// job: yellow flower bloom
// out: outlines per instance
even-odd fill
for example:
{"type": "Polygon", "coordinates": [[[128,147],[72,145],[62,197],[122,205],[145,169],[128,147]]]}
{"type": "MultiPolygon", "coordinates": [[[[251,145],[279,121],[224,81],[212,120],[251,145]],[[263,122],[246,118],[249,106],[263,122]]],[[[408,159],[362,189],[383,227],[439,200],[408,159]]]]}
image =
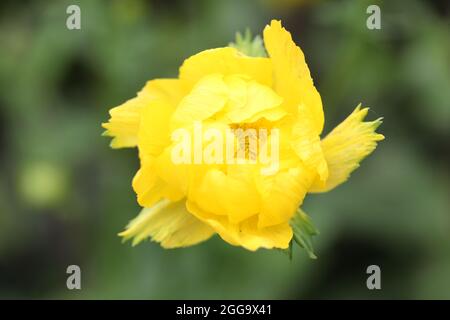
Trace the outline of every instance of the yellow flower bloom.
{"type": "MultiPolygon", "coordinates": [[[[264,30],[263,39],[269,57],[250,57],[232,47],[205,50],[185,60],[176,79],[160,79],[149,81],[136,97],[111,110],[109,122],[102,124],[112,138],[112,148],[138,147],[141,166],[132,182],[139,204],[144,208],[120,235],[126,239],[133,238],[133,245],[149,237],[166,248],[190,246],[205,240],[217,233],[226,242],[252,250],[260,248],[288,248],[294,234],[290,222],[308,192],[322,192],[330,190],[347,180],[351,172],[359,166],[359,162],[374,150],[376,143],[384,137],[374,131],[382,121],[363,122],[368,109],[357,107],[350,116],[323,139],[319,138],[325,123],[321,98],[314,85],[302,51],[292,40],[290,33],[284,29],[279,21],[273,20],[264,30]],[[195,122],[201,122],[204,127],[223,132],[230,128],[279,129],[279,168],[271,174],[263,174],[259,163],[174,163],[172,155],[177,147],[172,135],[180,128],[195,135],[195,122]]],[[[259,136],[258,145],[276,146],[273,142],[263,142],[259,136]]],[[[201,152],[207,150],[207,145],[201,141],[198,146],[201,152]]],[[[248,152],[249,145],[241,147],[248,152]]]]}

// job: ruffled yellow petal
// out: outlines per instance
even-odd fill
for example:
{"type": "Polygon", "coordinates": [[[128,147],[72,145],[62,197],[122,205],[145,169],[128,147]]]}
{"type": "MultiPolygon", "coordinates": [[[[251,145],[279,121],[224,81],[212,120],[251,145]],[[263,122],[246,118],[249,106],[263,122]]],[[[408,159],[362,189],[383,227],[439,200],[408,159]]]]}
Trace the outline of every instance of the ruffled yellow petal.
{"type": "Polygon", "coordinates": [[[311,112],[304,104],[300,104],[298,108],[299,111],[292,125],[292,129],[291,144],[294,151],[309,169],[318,173],[320,180],[325,181],[328,177],[328,167],[322,149],[320,138],[315,129],[314,126],[313,116],[311,112]]]}
{"type": "Polygon", "coordinates": [[[183,98],[174,113],[171,119],[171,126],[173,129],[184,126],[190,126],[195,121],[202,121],[210,117],[224,108],[225,104],[227,103],[229,91],[222,74],[211,74],[203,78],[197,83],[189,94],[183,98]]]}
{"type": "Polygon", "coordinates": [[[254,122],[263,117],[270,120],[277,120],[285,115],[286,111],[281,106],[283,99],[270,88],[260,84],[253,80],[248,81],[238,76],[230,76],[225,79],[229,89],[229,99],[221,115],[216,116],[218,121],[229,123],[243,123],[254,122]]]}
{"type": "MultiPolygon", "coordinates": [[[[150,196],[157,191],[159,198],[163,197],[175,201],[183,197],[192,196],[198,188],[190,187],[200,185],[200,181],[208,170],[219,168],[225,166],[220,163],[205,164],[203,157],[205,149],[208,145],[209,141],[203,139],[199,145],[194,141],[195,127],[191,125],[192,126],[181,129],[188,135],[190,141],[182,141],[182,143],[187,143],[187,163],[174,158],[180,156],[178,150],[180,141],[174,141],[169,145],[157,156],[153,156],[147,157],[141,156],[141,169],[136,176],[133,182],[133,186],[138,196],[138,201],[141,206],[150,206],[148,202],[154,199],[150,196]],[[200,163],[195,164],[195,157],[192,153],[200,154],[201,158],[200,163]]],[[[223,133],[227,126],[223,124],[206,122],[202,124],[203,130],[215,129],[223,133]]],[[[219,158],[223,161],[223,157],[219,158]]]]}
{"type": "Polygon", "coordinates": [[[172,128],[176,128],[190,125],[195,121],[202,121],[210,119],[223,123],[245,123],[254,122],[262,118],[272,121],[278,120],[287,114],[281,106],[283,99],[275,93],[272,89],[244,76],[238,75],[224,76],[220,74],[213,74],[204,77],[197,83],[189,94],[182,100],[172,116],[171,122],[172,128]]]}
{"type": "MultiPolygon", "coordinates": [[[[142,113],[148,111],[152,116],[156,114],[167,112],[167,106],[174,108],[185,92],[182,81],[175,79],[156,79],[148,82],[135,98],[129,100],[123,104],[110,110],[110,118],[108,122],[101,125],[106,129],[105,135],[112,136],[111,147],[115,148],[128,147],[135,147],[138,143],[138,138],[142,113]]],[[[151,123],[148,127],[154,127],[151,123]]],[[[158,127],[154,131],[159,132],[158,127]]]]}
{"type": "Polygon", "coordinates": [[[144,100],[138,97],[129,100],[120,106],[113,108],[109,111],[110,117],[109,122],[101,124],[106,130],[104,134],[105,135],[113,137],[110,146],[113,148],[133,147],[137,145],[138,140],[137,135],[139,129],[140,115],[142,109],[145,104],[144,100]]]}
{"type": "Polygon", "coordinates": [[[259,111],[254,114],[249,118],[243,121],[243,123],[252,123],[257,121],[263,119],[267,120],[271,122],[274,122],[279,120],[286,116],[287,114],[286,110],[283,107],[279,106],[273,108],[259,111]]]}
{"type": "Polygon", "coordinates": [[[177,201],[184,197],[186,194],[179,190],[178,186],[174,187],[169,184],[158,175],[158,163],[156,159],[152,158],[143,158],[141,161],[141,167],[133,178],[132,186],[137,196],[138,203],[143,207],[150,207],[152,206],[163,198],[173,201],[177,201]]]}
{"type": "Polygon", "coordinates": [[[141,167],[133,178],[132,185],[133,188],[136,193],[138,202],[142,207],[149,207],[153,206],[156,202],[160,201],[163,196],[163,192],[164,186],[163,182],[158,178],[154,169],[153,161],[148,161],[145,163],[141,162],[141,167]]]}
{"type": "Polygon", "coordinates": [[[260,198],[255,186],[245,180],[235,177],[230,176],[218,169],[209,169],[206,173],[200,185],[196,187],[196,203],[204,210],[219,215],[227,215],[231,223],[238,223],[258,213],[260,206],[260,198]]]}
{"type": "Polygon", "coordinates": [[[161,79],[148,82],[147,87],[150,89],[145,92],[150,101],[147,107],[141,111],[141,121],[138,136],[139,144],[138,142],[140,156],[156,156],[160,154],[166,146],[170,144],[170,120],[172,115],[180,101],[187,92],[187,89],[184,82],[176,79],[161,79]]]}
{"type": "Polygon", "coordinates": [[[261,209],[259,215],[258,227],[263,228],[288,222],[302,202],[312,182],[313,175],[300,163],[281,170],[275,174],[270,176],[260,175],[257,180],[257,186],[261,196],[261,209]]]}
{"type": "Polygon", "coordinates": [[[317,179],[311,188],[309,192],[325,192],[330,190],[347,180],[353,170],[359,167],[359,163],[375,149],[378,141],[383,140],[384,136],[375,132],[376,128],[381,124],[381,118],[370,122],[363,122],[364,119],[368,112],[368,108],[361,109],[359,105],[348,117],[328,134],[322,141],[322,147],[328,166],[329,172],[329,176],[325,183],[317,179]]]}
{"type": "Polygon", "coordinates": [[[186,195],[188,190],[190,172],[196,169],[188,164],[175,164],[172,160],[172,151],[173,145],[167,147],[155,161],[155,166],[154,170],[163,181],[173,189],[175,193],[186,195]]]}
{"type": "Polygon", "coordinates": [[[266,26],[264,30],[264,43],[272,62],[274,83],[273,87],[278,94],[284,98],[284,104],[286,108],[290,113],[294,114],[298,111],[297,108],[299,104],[304,104],[310,111],[314,120],[313,125],[314,133],[320,134],[322,130],[324,122],[324,118],[321,98],[314,85],[303,53],[299,47],[295,45],[289,32],[282,27],[280,21],[272,20],[270,26],[266,26]]]}
{"type": "Polygon", "coordinates": [[[133,238],[132,244],[136,245],[147,238],[160,243],[163,248],[174,248],[190,246],[206,240],[214,234],[214,230],[206,224],[202,222],[186,210],[185,201],[171,202],[167,200],[163,200],[150,208],[144,208],[138,216],[130,222],[125,231],[118,234],[126,240],[133,238]]]}
{"type": "Polygon", "coordinates": [[[264,85],[272,86],[272,74],[271,63],[268,58],[256,57],[250,57],[243,54],[231,47],[222,48],[212,49],[203,51],[185,60],[183,64],[180,68],[179,78],[188,81],[193,84],[197,83],[200,79],[207,75],[217,73],[225,75],[240,74],[246,75],[251,78],[264,85]]]}
{"type": "Polygon", "coordinates": [[[187,204],[187,209],[198,218],[211,226],[220,236],[225,241],[236,246],[241,246],[249,250],[254,251],[260,248],[264,248],[269,249],[276,248],[287,249],[292,238],[292,230],[288,223],[285,223],[264,228],[258,228],[257,216],[254,216],[238,224],[233,224],[228,221],[227,217],[223,216],[217,216],[206,212],[198,207],[195,203],[188,201],[187,204]]]}
{"type": "Polygon", "coordinates": [[[137,195],[137,199],[139,204],[144,207],[150,207],[163,198],[176,201],[182,198],[184,194],[177,189],[172,187],[157,175],[157,158],[170,143],[169,121],[177,105],[183,96],[187,91],[182,81],[175,79],[160,79],[147,82],[145,89],[140,94],[146,98],[149,104],[139,112],[141,114],[138,134],[138,145],[141,162],[141,167],[134,177],[132,185],[137,195]]]}

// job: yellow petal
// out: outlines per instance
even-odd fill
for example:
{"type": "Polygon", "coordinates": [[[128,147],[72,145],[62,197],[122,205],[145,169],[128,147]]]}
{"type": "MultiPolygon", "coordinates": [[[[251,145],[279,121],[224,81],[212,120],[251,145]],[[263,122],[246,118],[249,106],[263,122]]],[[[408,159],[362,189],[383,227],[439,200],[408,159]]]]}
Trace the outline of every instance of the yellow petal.
{"type": "Polygon", "coordinates": [[[154,169],[153,162],[149,162],[145,163],[142,163],[140,168],[134,177],[132,183],[133,188],[137,195],[138,202],[140,206],[147,207],[153,206],[157,202],[163,197],[163,192],[164,184],[158,178],[154,169]]]}
{"type": "Polygon", "coordinates": [[[281,224],[264,228],[258,228],[257,223],[257,217],[254,216],[238,224],[233,224],[228,221],[227,217],[221,216],[216,216],[206,212],[198,207],[195,203],[188,201],[187,204],[187,209],[198,218],[211,226],[220,236],[223,240],[233,245],[241,246],[249,250],[254,251],[260,248],[272,249],[273,248],[280,248],[284,249],[288,248],[290,240],[292,239],[292,230],[288,223],[281,224]]]}
{"type": "Polygon", "coordinates": [[[175,106],[184,92],[181,81],[176,79],[156,79],[148,82],[135,98],[129,100],[123,104],[110,110],[110,118],[108,122],[101,125],[106,129],[105,134],[113,137],[111,144],[112,148],[131,147],[137,146],[138,141],[138,135],[140,127],[141,117],[143,111],[149,108],[155,110],[162,109],[164,113],[166,105],[175,106]],[[158,101],[162,102],[163,106],[160,104],[152,107],[150,106],[158,101]]]}
{"type": "Polygon", "coordinates": [[[244,180],[230,176],[218,169],[209,169],[206,173],[201,183],[197,186],[196,195],[197,204],[204,210],[219,215],[227,215],[232,223],[238,223],[258,213],[260,206],[260,199],[255,186],[244,180]]]}
{"type": "Polygon", "coordinates": [[[184,197],[184,193],[177,188],[170,185],[159,176],[157,170],[157,160],[152,158],[143,158],[141,161],[141,167],[133,178],[132,186],[137,195],[138,204],[144,207],[150,207],[163,198],[173,201],[177,201],[184,197]]]}
{"type": "Polygon", "coordinates": [[[282,107],[280,106],[278,107],[277,107],[265,110],[262,110],[254,114],[249,118],[243,121],[243,123],[252,123],[257,121],[261,119],[265,119],[269,121],[274,122],[279,120],[286,116],[287,114],[286,110],[282,107]]]}
{"type": "Polygon", "coordinates": [[[292,126],[291,144],[294,151],[310,170],[312,170],[318,173],[320,180],[325,181],[328,176],[328,167],[322,149],[320,138],[314,128],[313,116],[308,108],[304,104],[300,104],[298,108],[299,111],[292,126]]]}
{"type": "Polygon", "coordinates": [[[178,107],[175,111],[171,119],[171,125],[173,129],[187,125],[191,125],[195,121],[201,121],[207,119],[222,109],[225,105],[228,99],[228,88],[221,74],[211,74],[201,79],[195,86],[189,94],[182,99],[178,107]]]}
{"type": "Polygon", "coordinates": [[[262,228],[288,222],[302,202],[311,184],[313,175],[302,164],[297,161],[295,165],[291,164],[288,168],[283,168],[275,174],[268,176],[262,175],[257,178],[257,186],[261,196],[261,210],[259,216],[258,227],[262,228]]]}
{"type": "Polygon", "coordinates": [[[230,77],[226,78],[230,93],[230,98],[223,112],[224,112],[223,119],[218,118],[220,122],[224,120],[229,123],[237,123],[254,122],[263,117],[269,118],[269,120],[277,120],[286,114],[286,111],[280,106],[284,100],[269,87],[260,84],[253,80],[247,81],[235,76],[230,77]],[[272,111],[277,108],[276,112],[272,111]]]}
{"type": "Polygon", "coordinates": [[[317,179],[309,192],[325,192],[330,190],[347,180],[352,171],[359,167],[359,163],[375,149],[378,141],[383,140],[384,136],[375,132],[376,128],[381,124],[381,118],[370,122],[363,122],[364,119],[368,112],[368,108],[361,109],[359,105],[348,117],[328,134],[322,141],[322,147],[328,166],[329,172],[329,176],[325,183],[317,179]]]}
{"type": "Polygon", "coordinates": [[[249,57],[241,53],[234,48],[229,47],[212,49],[203,51],[185,60],[180,69],[179,78],[188,81],[193,84],[197,83],[203,77],[210,74],[217,73],[225,75],[238,74],[246,75],[262,84],[270,87],[272,84],[272,73],[270,60],[268,58],[256,57],[249,57]]]}
{"type": "Polygon", "coordinates": [[[155,159],[155,166],[154,170],[162,180],[174,190],[180,194],[186,195],[188,190],[189,180],[189,169],[193,170],[194,168],[188,164],[175,164],[172,160],[172,146],[170,146],[165,149],[157,159],[155,159]]]}
{"type": "Polygon", "coordinates": [[[183,96],[187,94],[187,89],[184,82],[176,79],[161,79],[157,80],[149,81],[147,85],[148,90],[144,91],[150,102],[146,108],[141,112],[141,121],[138,136],[138,140],[139,150],[141,157],[146,156],[158,156],[166,146],[170,144],[170,119],[173,113],[183,96]]]}
{"type": "Polygon", "coordinates": [[[289,113],[295,114],[298,111],[296,107],[300,104],[304,104],[310,111],[314,120],[313,125],[315,134],[320,134],[322,130],[324,122],[324,118],[321,98],[314,85],[303,53],[299,47],[295,45],[289,32],[282,27],[280,21],[272,20],[270,26],[266,26],[264,30],[264,42],[273,66],[273,76],[274,80],[273,87],[278,94],[284,98],[284,104],[289,113]]]}
{"type": "MultiPolygon", "coordinates": [[[[163,183],[165,192],[164,197],[175,201],[182,196],[193,196],[197,188],[193,188],[199,185],[205,174],[208,170],[223,167],[223,164],[219,163],[206,164],[203,156],[205,148],[209,143],[202,139],[199,144],[195,141],[183,141],[180,143],[188,143],[189,145],[185,151],[187,154],[187,159],[178,160],[173,158],[175,156],[181,156],[177,153],[179,141],[175,141],[169,145],[156,157],[150,157],[153,166],[149,171],[160,179],[163,183]],[[196,159],[193,153],[201,156],[200,163],[195,163],[196,159]],[[187,162],[182,161],[187,160],[187,162]]],[[[217,123],[203,123],[202,128],[206,131],[212,128],[224,133],[228,126],[217,123]]],[[[182,129],[188,136],[193,138],[189,140],[201,139],[197,137],[195,132],[196,128],[193,125],[182,129]]],[[[147,186],[146,188],[142,188],[141,191],[148,190],[150,178],[143,178],[142,183],[147,186]]],[[[143,163],[146,158],[141,158],[141,166],[144,167],[143,163]]],[[[219,159],[223,162],[223,156],[219,159]]],[[[139,191],[135,189],[137,191],[139,200],[139,191]]]]}
{"type": "Polygon", "coordinates": [[[160,242],[163,248],[173,248],[190,246],[206,240],[214,234],[214,230],[206,224],[202,222],[186,210],[185,201],[171,202],[167,200],[163,200],[150,208],[144,208],[138,216],[130,222],[125,231],[118,234],[126,240],[133,237],[133,245],[136,245],[143,240],[150,237],[152,241],[160,242]]]}
{"type": "Polygon", "coordinates": [[[110,110],[110,118],[108,122],[101,125],[106,129],[104,134],[113,137],[110,146],[114,148],[133,147],[137,145],[137,133],[139,129],[140,113],[145,104],[143,100],[139,98],[133,98],[121,105],[110,110]]]}
{"type": "Polygon", "coordinates": [[[262,248],[270,249],[274,248],[287,249],[292,238],[293,234],[289,223],[284,223],[267,227],[260,228],[256,225],[258,224],[256,216],[245,221],[241,225],[241,232],[236,235],[240,241],[242,246],[247,249],[253,251],[262,248]]]}

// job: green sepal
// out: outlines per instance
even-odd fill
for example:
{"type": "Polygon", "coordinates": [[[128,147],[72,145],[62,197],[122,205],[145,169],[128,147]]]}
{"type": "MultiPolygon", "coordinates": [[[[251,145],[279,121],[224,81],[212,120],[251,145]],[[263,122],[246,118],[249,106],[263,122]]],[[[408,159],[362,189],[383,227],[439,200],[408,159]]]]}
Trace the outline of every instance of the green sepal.
{"type": "Polygon", "coordinates": [[[293,240],[291,240],[291,244],[293,242],[297,243],[300,247],[304,248],[311,259],[317,259],[317,256],[315,255],[312,243],[312,237],[318,235],[319,231],[313,225],[310,217],[299,208],[292,219],[291,218],[290,224],[293,230],[293,240]]]}
{"type": "Polygon", "coordinates": [[[236,34],[235,42],[230,42],[228,46],[235,48],[246,55],[252,57],[267,57],[267,54],[265,50],[262,38],[257,34],[253,39],[251,32],[248,27],[243,35],[238,31],[236,34]]]}
{"type": "Polygon", "coordinates": [[[293,241],[290,241],[289,245],[287,249],[276,249],[278,250],[289,257],[289,261],[290,259],[292,262],[293,252],[293,241]]]}

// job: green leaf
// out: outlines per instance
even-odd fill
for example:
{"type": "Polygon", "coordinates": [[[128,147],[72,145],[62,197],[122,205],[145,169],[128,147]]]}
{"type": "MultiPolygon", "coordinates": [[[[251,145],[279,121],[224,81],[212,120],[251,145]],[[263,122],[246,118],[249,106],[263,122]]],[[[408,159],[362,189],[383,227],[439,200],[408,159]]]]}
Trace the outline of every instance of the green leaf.
{"type": "Polygon", "coordinates": [[[312,242],[312,237],[319,234],[319,232],[314,226],[309,216],[300,209],[298,209],[296,213],[290,222],[291,226],[293,230],[293,240],[301,247],[305,249],[308,255],[311,259],[315,259],[318,257],[314,253],[312,242]]]}
{"type": "Polygon", "coordinates": [[[241,52],[248,56],[255,57],[267,57],[262,38],[258,34],[253,38],[250,30],[247,28],[243,36],[240,32],[236,32],[236,37],[235,42],[229,43],[229,46],[235,48],[241,52]]]}

